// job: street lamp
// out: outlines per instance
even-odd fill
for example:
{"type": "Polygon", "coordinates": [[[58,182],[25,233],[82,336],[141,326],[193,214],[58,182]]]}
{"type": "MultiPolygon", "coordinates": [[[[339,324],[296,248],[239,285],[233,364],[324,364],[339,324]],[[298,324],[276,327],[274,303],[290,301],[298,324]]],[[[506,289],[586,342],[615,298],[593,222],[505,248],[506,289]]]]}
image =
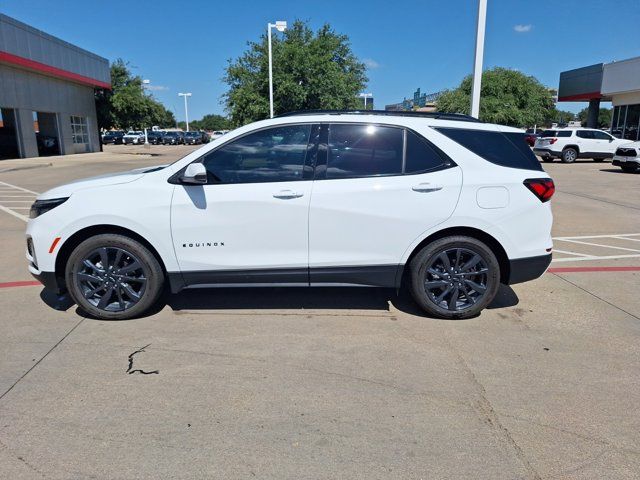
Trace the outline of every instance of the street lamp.
{"type": "Polygon", "coordinates": [[[373,98],[373,94],[371,93],[366,93],[362,92],[364,93],[359,93],[359,97],[364,99],[364,110],[368,109],[367,108],[367,98],[373,98]]]}
{"type": "Polygon", "coordinates": [[[177,95],[184,97],[185,114],[186,128],[187,133],[189,130],[188,111],[187,101],[187,97],[191,97],[192,93],[180,93],[177,95]]]}
{"type": "Polygon", "coordinates": [[[478,13],[477,24],[476,41],[475,56],[471,102],[471,117],[479,118],[480,97],[484,47],[485,30],[486,20],[487,0],[478,0],[478,13]]]}
{"type": "Polygon", "coordinates": [[[272,65],[272,52],[271,29],[276,28],[280,32],[284,32],[287,27],[287,21],[276,21],[275,24],[268,23],[268,50],[269,72],[269,85],[270,107],[270,118],[273,118],[274,114],[273,101],[273,88],[272,65]]]}

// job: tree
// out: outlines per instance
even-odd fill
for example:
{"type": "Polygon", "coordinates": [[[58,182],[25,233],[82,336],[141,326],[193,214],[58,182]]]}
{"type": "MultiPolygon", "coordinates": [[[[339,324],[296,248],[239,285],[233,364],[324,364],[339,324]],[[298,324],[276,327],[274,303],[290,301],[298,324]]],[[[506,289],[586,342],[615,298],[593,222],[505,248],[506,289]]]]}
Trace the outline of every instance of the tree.
{"type": "MultiPolygon", "coordinates": [[[[599,111],[597,128],[603,128],[610,127],[612,118],[612,110],[605,108],[600,108],[599,111]]],[[[587,122],[588,114],[588,107],[580,111],[577,115],[583,126],[586,126],[587,122]]]]}
{"type": "Polygon", "coordinates": [[[149,128],[154,125],[165,126],[174,126],[175,118],[172,112],[168,110],[152,96],[145,92],[141,77],[132,75],[123,59],[117,59],[111,66],[111,90],[101,90],[96,93],[96,104],[99,128],[118,128],[125,129],[132,128],[136,129],[149,128]]]}
{"type": "MultiPolygon", "coordinates": [[[[551,92],[535,78],[514,70],[497,67],[483,72],[480,105],[480,120],[495,123],[520,127],[544,124],[554,109],[554,104],[551,92]]],[[[469,114],[472,83],[472,77],[468,75],[456,89],[445,91],[437,100],[437,110],[444,112],[469,114]]]]}
{"type": "MultiPolygon", "coordinates": [[[[226,130],[230,128],[230,124],[229,119],[223,116],[215,114],[207,114],[200,120],[194,120],[189,122],[189,126],[191,130],[204,130],[208,131],[221,130],[226,130]]],[[[186,122],[180,121],[182,122],[178,122],[178,125],[181,129],[186,127],[186,122]]]]}
{"type": "Polygon", "coordinates": [[[545,122],[546,125],[551,125],[552,123],[556,123],[562,125],[566,124],[571,121],[575,120],[576,116],[573,112],[561,110],[559,110],[555,107],[551,110],[550,110],[545,122]]]}
{"type": "MultiPolygon", "coordinates": [[[[272,40],[273,58],[274,114],[297,110],[324,109],[343,109],[356,108],[358,103],[357,95],[363,88],[368,80],[364,63],[360,62],[352,52],[348,36],[336,33],[327,23],[314,34],[306,22],[296,20],[290,28],[286,30],[282,39],[274,35],[272,40]]],[[[224,79],[230,88],[223,98],[233,126],[237,126],[269,117],[268,57],[267,38],[265,33],[258,42],[249,42],[247,51],[235,61],[229,61],[224,79]]]]}

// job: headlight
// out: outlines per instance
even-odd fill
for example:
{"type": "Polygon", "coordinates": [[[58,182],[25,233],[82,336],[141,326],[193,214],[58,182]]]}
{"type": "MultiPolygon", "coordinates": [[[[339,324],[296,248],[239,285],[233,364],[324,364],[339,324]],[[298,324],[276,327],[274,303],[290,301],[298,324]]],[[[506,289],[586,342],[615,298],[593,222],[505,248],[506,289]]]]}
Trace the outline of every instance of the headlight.
{"type": "Polygon", "coordinates": [[[68,198],[69,197],[63,198],[41,200],[36,200],[31,207],[29,217],[33,219],[49,211],[65,202],[68,198]]]}

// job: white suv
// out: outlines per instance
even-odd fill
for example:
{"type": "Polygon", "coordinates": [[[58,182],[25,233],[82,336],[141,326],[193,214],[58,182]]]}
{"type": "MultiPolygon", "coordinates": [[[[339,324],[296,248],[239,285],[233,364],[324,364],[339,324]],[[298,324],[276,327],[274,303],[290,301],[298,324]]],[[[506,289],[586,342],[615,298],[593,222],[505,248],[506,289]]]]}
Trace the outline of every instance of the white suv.
{"type": "Polygon", "coordinates": [[[194,286],[265,285],[359,285],[409,289],[418,304],[431,315],[447,318],[466,318],[477,314],[493,300],[500,283],[513,284],[542,276],[551,261],[551,211],[549,202],[555,186],[525,143],[522,131],[485,123],[460,115],[385,112],[305,112],[252,123],[233,131],[168,166],[143,169],[74,182],[42,193],[33,206],[27,229],[27,256],[31,273],[47,287],[59,291],[66,289],[82,310],[101,319],[123,319],[141,315],[158,301],[166,283],[174,293],[194,286]]]}
{"type": "Polygon", "coordinates": [[[541,156],[545,162],[553,161],[554,158],[559,158],[566,163],[571,163],[580,158],[591,158],[596,161],[602,161],[608,158],[612,158],[617,147],[629,141],[618,139],[607,133],[597,129],[579,128],[565,128],[563,129],[545,130],[535,142],[533,149],[534,153],[541,156]]]}
{"type": "Polygon", "coordinates": [[[640,171],[640,141],[634,142],[628,142],[616,150],[612,163],[615,166],[620,166],[625,173],[634,173],[640,171]]]}

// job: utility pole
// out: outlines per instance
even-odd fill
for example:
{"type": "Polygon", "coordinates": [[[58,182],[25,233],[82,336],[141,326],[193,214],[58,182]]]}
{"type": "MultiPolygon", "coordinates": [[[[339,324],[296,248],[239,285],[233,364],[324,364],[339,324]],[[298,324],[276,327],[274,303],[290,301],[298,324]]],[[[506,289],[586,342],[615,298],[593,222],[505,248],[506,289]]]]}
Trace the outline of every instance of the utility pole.
{"type": "Polygon", "coordinates": [[[486,20],[487,0],[478,0],[478,13],[476,39],[475,56],[473,76],[472,94],[471,99],[471,117],[479,118],[480,100],[481,86],[483,63],[484,44],[486,20]]]}

